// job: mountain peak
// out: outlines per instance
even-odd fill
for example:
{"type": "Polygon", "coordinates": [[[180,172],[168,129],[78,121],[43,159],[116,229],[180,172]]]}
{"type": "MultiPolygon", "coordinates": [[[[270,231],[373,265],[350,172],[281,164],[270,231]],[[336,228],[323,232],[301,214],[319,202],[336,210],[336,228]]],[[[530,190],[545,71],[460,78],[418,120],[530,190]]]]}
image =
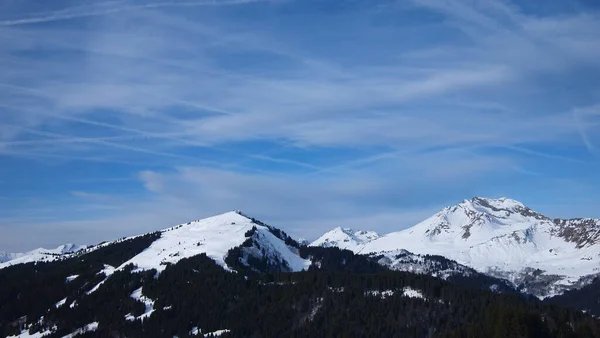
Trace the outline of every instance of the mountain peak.
{"type": "Polygon", "coordinates": [[[534,221],[548,221],[551,219],[546,216],[534,211],[522,203],[516,200],[504,197],[500,198],[473,197],[471,200],[465,200],[458,204],[452,207],[447,207],[440,211],[436,216],[448,216],[457,212],[465,215],[471,222],[486,219],[490,222],[500,224],[511,224],[517,222],[524,222],[529,220],[534,221]]]}
{"type": "Polygon", "coordinates": [[[519,201],[504,197],[495,199],[482,197],[475,197],[445,208],[422,222],[410,228],[385,235],[364,245],[361,252],[386,252],[403,249],[419,254],[432,254],[444,256],[482,272],[509,279],[517,285],[533,269],[538,269],[546,275],[538,280],[545,280],[553,286],[538,294],[543,296],[556,292],[569,285],[575,285],[582,276],[597,274],[597,269],[600,258],[600,220],[590,219],[551,219],[531,209],[519,201]]]}
{"type": "MultiPolygon", "coordinates": [[[[68,243],[61,245],[55,249],[49,251],[54,251],[55,253],[62,254],[70,253],[75,252],[83,248],[85,248],[85,246],[73,244],[74,243],[68,243]]],[[[47,249],[40,248],[40,250],[45,250],[47,249]]]]}
{"type": "Polygon", "coordinates": [[[549,218],[532,210],[520,202],[506,197],[498,198],[473,197],[469,200],[465,200],[455,206],[447,207],[428,219],[414,227],[423,231],[428,239],[435,241],[460,240],[475,240],[497,236],[500,231],[503,235],[506,231],[517,231],[522,230],[524,224],[533,225],[542,221],[549,222],[549,218]]]}
{"type": "Polygon", "coordinates": [[[265,224],[244,214],[238,210],[234,210],[210,217],[181,224],[160,231],[160,236],[150,244],[151,245],[116,269],[121,269],[129,264],[133,264],[137,270],[149,270],[154,269],[159,273],[163,271],[168,264],[174,264],[182,259],[204,254],[226,269],[235,268],[225,261],[231,253],[231,249],[240,248],[236,252],[242,256],[233,258],[236,262],[247,266],[251,265],[246,260],[249,256],[282,269],[282,271],[299,271],[308,267],[310,262],[301,258],[297,253],[295,248],[291,247],[288,242],[288,237],[283,231],[265,224]]]}
{"type": "Polygon", "coordinates": [[[311,246],[334,247],[338,247],[342,249],[354,250],[365,245],[367,243],[380,237],[377,233],[373,231],[355,230],[339,226],[326,233],[309,245],[311,246]]]}
{"type": "Polygon", "coordinates": [[[361,232],[360,231],[356,231],[351,228],[344,228],[340,226],[338,226],[331,231],[334,232],[338,232],[343,233],[349,235],[353,235],[357,232],[361,232]]]}
{"type": "Polygon", "coordinates": [[[527,207],[522,203],[516,200],[505,197],[497,198],[497,199],[482,197],[474,197],[468,201],[472,204],[491,209],[496,211],[499,210],[512,210],[527,209],[527,207]]]}

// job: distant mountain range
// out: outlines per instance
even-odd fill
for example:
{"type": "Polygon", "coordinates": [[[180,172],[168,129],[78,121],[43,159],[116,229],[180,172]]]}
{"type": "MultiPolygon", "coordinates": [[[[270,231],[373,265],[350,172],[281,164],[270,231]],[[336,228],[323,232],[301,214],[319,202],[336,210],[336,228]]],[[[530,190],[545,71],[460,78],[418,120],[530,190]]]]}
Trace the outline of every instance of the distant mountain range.
{"type": "MultiPolygon", "coordinates": [[[[465,302],[474,294],[495,303],[493,294],[512,295],[511,306],[534,296],[548,302],[574,307],[600,315],[600,306],[588,296],[600,294],[599,268],[600,264],[600,221],[593,219],[551,219],[534,211],[517,201],[506,198],[494,199],[476,197],[444,209],[413,227],[384,235],[375,232],[337,227],[313,242],[297,241],[279,229],[236,211],[178,225],[160,231],[87,246],[69,244],[53,249],[39,249],[17,254],[0,253],[0,320],[0,336],[25,337],[46,335],[53,337],[81,335],[96,336],[175,336],[161,334],[161,324],[179,330],[178,336],[191,336],[206,332],[245,337],[244,332],[256,332],[252,322],[264,317],[261,311],[285,323],[286,330],[262,326],[263,334],[291,334],[307,327],[322,330],[323,322],[308,324],[319,311],[330,311],[329,317],[353,304],[371,304],[372,310],[384,314],[389,312],[388,305],[368,303],[373,296],[404,304],[406,298],[417,298],[427,302],[411,323],[419,330],[402,332],[418,337],[430,335],[427,322],[420,321],[422,311],[426,311],[435,323],[446,323],[456,312],[450,304],[465,302]],[[252,310],[250,322],[238,321],[239,313],[234,304],[245,301],[243,312],[256,307],[253,301],[268,307],[252,310]],[[221,311],[222,315],[199,317],[197,304],[204,304],[205,310],[221,311]],[[366,288],[378,285],[378,289],[362,291],[359,299],[354,299],[356,292],[345,294],[346,288],[366,288]],[[321,310],[324,297],[342,297],[343,303],[327,303],[327,310],[321,310]],[[292,294],[296,296],[276,305],[265,305],[273,300],[292,294]],[[185,321],[188,317],[203,325],[205,332],[185,321]],[[177,308],[178,317],[173,317],[168,311],[173,307],[177,308]],[[213,299],[212,306],[201,302],[206,297],[213,299]],[[286,322],[297,312],[303,314],[291,322],[286,322]],[[309,299],[301,298],[315,292],[319,295],[309,299]],[[279,295],[275,286],[287,289],[279,295]],[[190,285],[191,280],[203,287],[190,285]],[[188,296],[197,300],[187,303],[188,296]]],[[[470,320],[477,322],[478,311],[488,311],[483,302],[461,304],[472,316],[470,320]]],[[[526,300],[532,311],[541,311],[537,301],[526,300]]],[[[454,332],[450,323],[438,330],[454,332]]],[[[371,323],[369,327],[399,325],[371,323]]]]}
{"type": "MultiPolygon", "coordinates": [[[[381,236],[377,232],[338,227],[326,233],[309,246],[334,247],[379,258],[380,263],[392,269],[419,272],[434,275],[455,275],[451,270],[437,271],[424,255],[440,256],[455,261],[457,271],[471,270],[493,277],[507,280],[520,291],[544,298],[561,294],[567,290],[580,288],[592,282],[600,273],[600,220],[587,218],[565,219],[552,219],[532,210],[520,202],[506,198],[495,199],[475,197],[451,207],[447,207],[413,227],[381,236]]],[[[220,264],[226,266],[224,259],[229,249],[240,245],[247,240],[243,233],[257,227],[251,246],[244,250],[243,262],[248,254],[267,259],[273,264],[285,264],[285,271],[297,271],[308,268],[311,263],[299,258],[295,250],[280,244],[283,240],[273,235],[273,228],[257,225],[249,218],[238,212],[230,212],[221,215],[180,225],[162,231],[162,236],[146,251],[126,262],[135,264],[140,269],[163,269],[166,263],[174,263],[183,258],[205,253],[220,264]]],[[[16,264],[39,261],[50,261],[73,256],[79,251],[88,252],[98,247],[67,244],[54,249],[39,248],[25,253],[10,253],[0,252],[0,268],[16,264]]],[[[286,235],[288,239],[300,244],[286,235]]]]}
{"type": "MultiPolygon", "coordinates": [[[[444,209],[413,227],[381,236],[377,232],[338,227],[326,233],[309,246],[334,247],[378,258],[378,262],[392,269],[424,273],[436,276],[457,274],[461,271],[473,271],[509,281],[515,288],[542,299],[561,294],[568,290],[580,288],[592,282],[600,273],[600,220],[587,218],[565,219],[552,219],[532,210],[520,202],[506,198],[495,199],[476,197],[444,209]],[[454,261],[455,270],[436,271],[435,264],[425,257],[434,255],[454,261]]],[[[219,264],[227,266],[224,260],[229,250],[245,242],[250,246],[244,249],[242,261],[246,262],[248,255],[267,260],[272,269],[275,264],[283,264],[283,271],[298,271],[309,267],[311,263],[297,256],[297,249],[282,244],[286,239],[300,245],[288,236],[282,240],[272,233],[282,233],[274,228],[258,225],[239,212],[230,212],[221,215],[176,226],[162,231],[162,236],[145,251],[124,264],[134,263],[139,269],[163,269],[166,263],[174,263],[183,258],[205,253],[219,264]],[[244,233],[256,228],[250,244],[244,233]]],[[[0,253],[0,268],[16,264],[39,261],[51,261],[94,250],[98,247],[67,244],[54,249],[39,248],[25,253],[0,253]]]]}
{"type": "Polygon", "coordinates": [[[41,261],[52,261],[86,248],[87,246],[71,244],[65,244],[53,249],[38,248],[27,252],[19,253],[11,253],[0,251],[0,268],[18,264],[41,261]]]}

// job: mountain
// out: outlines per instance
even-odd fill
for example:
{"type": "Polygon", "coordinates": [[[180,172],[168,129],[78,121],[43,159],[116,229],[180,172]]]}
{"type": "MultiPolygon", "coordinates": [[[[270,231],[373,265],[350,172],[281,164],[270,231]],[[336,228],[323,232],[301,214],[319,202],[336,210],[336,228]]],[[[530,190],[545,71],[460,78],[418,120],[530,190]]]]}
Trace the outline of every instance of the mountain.
{"type": "MultiPolygon", "coordinates": [[[[423,275],[427,275],[447,280],[460,285],[483,289],[489,289],[497,292],[510,293],[516,292],[514,286],[506,280],[480,273],[472,268],[441,256],[425,254],[416,254],[402,249],[383,252],[373,252],[360,255],[390,270],[408,272],[423,275]]],[[[355,230],[348,228],[337,227],[323,235],[308,245],[309,247],[334,248],[360,253],[362,248],[369,243],[376,240],[382,236],[373,231],[355,230]]],[[[322,262],[313,258],[315,266],[322,262]]]]}
{"type": "Polygon", "coordinates": [[[40,261],[53,261],[83,249],[87,247],[83,245],[65,244],[53,249],[38,248],[24,253],[14,253],[0,252],[0,269],[16,264],[40,261]]]}
{"type": "Polygon", "coordinates": [[[336,247],[353,251],[363,246],[367,243],[380,237],[375,231],[364,231],[360,230],[356,231],[349,228],[344,228],[338,227],[326,233],[310,244],[311,246],[330,247],[336,247]]]}
{"type": "MultiPolygon", "coordinates": [[[[457,284],[478,288],[485,288],[499,292],[516,292],[514,287],[509,281],[483,274],[467,266],[441,256],[425,254],[416,254],[403,249],[370,253],[361,255],[382,266],[395,271],[403,271],[423,275],[427,275],[451,281],[457,284]]],[[[311,247],[336,248],[358,252],[368,243],[380,237],[377,233],[371,231],[355,230],[338,227],[326,233],[318,239],[308,245],[311,247]]],[[[320,261],[316,260],[315,264],[320,264],[320,261]]]]}
{"type": "MultiPolygon", "coordinates": [[[[178,225],[164,230],[102,243],[75,251],[66,247],[58,250],[56,258],[6,266],[0,270],[0,337],[7,337],[207,337],[424,337],[567,337],[600,336],[600,322],[587,314],[565,307],[547,305],[517,293],[506,281],[485,275],[441,256],[415,254],[402,250],[364,255],[336,247],[305,246],[278,229],[237,211],[178,225]]],[[[367,246],[381,239],[373,233],[340,229],[322,241],[323,246],[335,243],[367,246]]],[[[555,301],[571,307],[568,298],[555,301]]]]}
{"type": "Polygon", "coordinates": [[[254,258],[266,260],[266,264],[274,266],[284,271],[298,271],[309,268],[310,262],[299,257],[297,247],[292,247],[289,237],[277,229],[268,226],[245,216],[239,212],[230,212],[220,215],[175,226],[161,231],[161,236],[144,251],[122,264],[118,269],[130,264],[136,265],[136,270],[146,270],[155,269],[159,272],[165,269],[167,264],[173,264],[184,258],[192,257],[203,253],[220,265],[229,268],[225,261],[226,257],[231,249],[242,245],[239,258],[239,262],[245,265],[254,258]]]}
{"type": "Polygon", "coordinates": [[[481,272],[493,276],[510,280],[514,285],[523,291],[541,298],[557,295],[569,289],[578,288],[591,282],[600,272],[600,220],[592,219],[552,219],[532,210],[520,202],[506,198],[495,199],[475,197],[451,207],[447,207],[424,221],[410,228],[382,236],[352,248],[355,253],[384,255],[403,249],[418,254],[426,254],[443,256],[481,272]]]}
{"type": "MultiPolygon", "coordinates": [[[[64,245],[52,250],[38,249],[25,253],[5,256],[12,259],[0,264],[0,312],[0,317],[10,321],[0,322],[0,336],[6,336],[7,332],[16,333],[18,337],[41,336],[47,334],[51,336],[71,336],[88,333],[97,330],[98,322],[94,321],[77,328],[59,329],[43,314],[53,309],[64,312],[66,308],[84,310],[86,302],[94,301],[98,296],[110,302],[112,292],[122,287],[122,278],[132,278],[141,282],[138,278],[157,278],[170,268],[194,258],[213,264],[224,271],[248,274],[278,273],[308,270],[312,264],[308,256],[300,257],[300,244],[282,231],[243,214],[238,210],[219,215],[178,225],[156,232],[110,241],[87,247],[64,245]],[[40,318],[38,322],[28,322],[27,318],[40,318]],[[52,294],[60,295],[60,299],[52,300],[52,294]]],[[[144,303],[147,311],[135,316],[128,314],[120,319],[132,321],[149,317],[155,310],[152,302],[140,287],[131,291],[125,302],[138,301],[144,303]]],[[[213,330],[214,335],[225,331],[213,330]]],[[[114,298],[117,303],[123,299],[114,298]]],[[[95,311],[87,308],[87,313],[95,311]]]]}
{"type": "Polygon", "coordinates": [[[280,230],[238,212],[231,212],[175,226],[164,230],[102,243],[82,249],[54,260],[16,264],[0,269],[0,337],[210,337],[466,337],[581,337],[600,336],[600,321],[582,312],[564,307],[547,305],[514,292],[499,293],[502,282],[440,256],[419,255],[401,251],[389,252],[382,256],[360,255],[335,247],[304,247],[280,230]],[[387,266],[400,266],[432,269],[412,272],[388,270],[387,266]]]}
{"type": "MultiPolygon", "coordinates": [[[[298,251],[299,244],[282,231],[246,216],[239,211],[231,211],[223,214],[178,225],[159,231],[157,236],[148,247],[117,266],[111,266],[107,268],[110,272],[123,270],[128,266],[135,266],[134,271],[145,271],[153,269],[160,273],[170,264],[174,264],[182,259],[204,254],[229,271],[232,265],[258,270],[257,264],[261,264],[273,271],[299,271],[310,267],[310,261],[300,258],[298,251]]],[[[36,253],[41,249],[43,253],[39,255],[33,254],[6,262],[6,266],[22,263],[65,259],[92,252],[125,241],[134,240],[151,234],[147,234],[101,243],[97,245],[80,248],[73,246],[62,246],[49,253],[40,248],[31,252],[36,253]]]]}
{"type": "MultiPolygon", "coordinates": [[[[146,249],[115,267],[111,266],[109,269],[122,270],[125,266],[133,264],[137,271],[155,269],[159,272],[165,269],[168,264],[173,264],[184,258],[195,256],[203,253],[225,268],[229,268],[225,262],[230,250],[239,246],[244,248],[238,251],[240,263],[245,266],[249,266],[248,261],[255,262],[262,260],[261,264],[269,265],[272,270],[291,271],[297,271],[308,268],[310,262],[299,257],[297,252],[299,245],[284,233],[277,229],[245,216],[238,212],[233,211],[219,215],[182,224],[160,231],[160,236],[146,249]]],[[[91,252],[104,247],[126,240],[132,239],[141,236],[128,237],[116,241],[104,242],[94,246],[78,246],[71,244],[63,245],[51,250],[41,248],[22,254],[4,263],[0,263],[0,269],[17,264],[42,261],[46,262],[64,259],[91,252]]]]}
{"type": "Polygon", "coordinates": [[[16,258],[23,256],[26,253],[13,253],[2,251],[0,251],[0,264],[16,258]]]}

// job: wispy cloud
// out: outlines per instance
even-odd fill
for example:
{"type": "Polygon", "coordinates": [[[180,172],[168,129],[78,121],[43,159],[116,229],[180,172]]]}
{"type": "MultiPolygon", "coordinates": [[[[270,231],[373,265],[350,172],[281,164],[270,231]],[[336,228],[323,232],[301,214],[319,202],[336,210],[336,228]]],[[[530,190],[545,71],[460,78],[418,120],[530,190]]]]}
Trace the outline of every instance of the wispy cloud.
{"type": "MultiPolygon", "coordinates": [[[[304,1],[225,0],[221,1],[106,1],[71,6],[67,3],[12,2],[0,4],[0,161],[17,167],[22,159],[50,168],[58,161],[97,168],[92,178],[140,177],[140,182],[129,182],[131,210],[89,214],[91,218],[104,217],[135,223],[135,214],[164,206],[161,212],[177,219],[241,207],[283,223],[286,217],[317,232],[319,218],[330,224],[353,217],[367,220],[370,215],[392,220],[392,215],[416,214],[468,196],[458,195],[494,193],[511,181],[518,182],[508,194],[530,184],[522,175],[533,172],[589,180],[598,161],[600,34],[600,13],[591,9],[539,13],[516,2],[415,0],[407,3],[341,3],[324,10],[304,1]],[[139,196],[149,199],[135,204],[139,196]]],[[[103,184],[118,190],[120,181],[98,181],[87,190],[68,189],[95,195],[103,184]]],[[[76,192],[77,204],[105,205],[76,192]]]]}
{"type": "Polygon", "coordinates": [[[245,4],[256,2],[266,2],[275,0],[214,0],[210,1],[178,1],[152,2],[138,5],[132,4],[128,5],[118,1],[101,2],[88,6],[73,7],[46,13],[40,16],[0,21],[0,26],[12,26],[51,22],[89,17],[98,16],[102,16],[121,12],[168,7],[191,7],[214,6],[225,6],[245,4]]]}
{"type": "Polygon", "coordinates": [[[600,116],[600,105],[594,105],[587,107],[581,108],[577,108],[572,111],[573,117],[576,122],[582,141],[590,152],[594,154],[599,154],[598,147],[594,142],[593,138],[589,134],[588,129],[590,129],[594,132],[594,136],[598,134],[597,132],[600,128],[600,118],[597,117],[600,116]]]}

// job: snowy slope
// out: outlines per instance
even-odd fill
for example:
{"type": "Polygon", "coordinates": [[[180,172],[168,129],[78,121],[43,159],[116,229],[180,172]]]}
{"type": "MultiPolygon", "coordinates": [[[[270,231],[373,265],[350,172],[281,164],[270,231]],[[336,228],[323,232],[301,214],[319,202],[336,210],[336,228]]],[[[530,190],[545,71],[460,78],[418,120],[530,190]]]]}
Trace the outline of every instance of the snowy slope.
{"type": "Polygon", "coordinates": [[[355,231],[349,228],[344,228],[338,227],[326,233],[310,244],[310,246],[331,247],[336,247],[349,250],[354,251],[362,247],[367,243],[380,237],[375,231],[355,231]]]}
{"type": "MultiPolygon", "coordinates": [[[[274,235],[284,236],[277,230],[234,211],[179,225],[160,231],[161,236],[143,251],[113,270],[121,270],[127,265],[131,264],[135,265],[137,270],[146,270],[155,269],[159,272],[165,269],[167,264],[173,264],[184,258],[192,257],[203,253],[214,260],[220,265],[226,268],[225,259],[230,249],[240,246],[249,238],[245,235],[254,228],[251,236],[255,244],[244,249],[245,259],[249,255],[269,261],[274,266],[281,266],[282,271],[300,271],[310,266],[310,261],[303,259],[298,255],[297,248],[287,245],[284,240],[274,235]]],[[[69,244],[50,250],[40,248],[27,253],[19,254],[14,258],[4,263],[0,263],[0,268],[16,264],[38,261],[50,261],[87,253],[123,240],[134,238],[139,236],[131,237],[87,247],[69,244]]]]}
{"type": "MultiPolygon", "coordinates": [[[[223,214],[175,226],[158,232],[160,236],[153,236],[154,241],[145,249],[118,267],[114,267],[106,264],[94,275],[104,275],[103,279],[84,292],[77,292],[76,299],[70,301],[68,293],[61,295],[61,299],[51,305],[53,309],[65,307],[76,308],[81,297],[87,297],[98,291],[120,270],[131,264],[135,266],[133,271],[138,271],[155,269],[160,273],[170,264],[174,264],[182,259],[204,254],[226,269],[232,269],[225,263],[231,248],[242,256],[240,262],[255,270],[252,261],[269,266],[274,271],[301,271],[310,267],[312,261],[300,258],[298,244],[282,231],[245,216],[239,212],[229,212],[223,214]]],[[[19,260],[23,263],[23,258],[31,256],[29,261],[57,259],[61,257],[81,257],[87,253],[131,239],[149,235],[145,234],[98,244],[73,253],[69,253],[80,248],[72,245],[62,246],[53,250],[39,249],[3,264],[19,260]],[[50,258],[42,258],[47,254],[50,258]]],[[[137,319],[144,320],[152,316],[156,309],[154,300],[147,297],[141,287],[131,292],[130,297],[144,304],[145,312],[135,318],[131,313],[125,315],[125,320],[132,321],[137,319]]],[[[44,335],[56,333],[55,329],[40,328],[41,332],[29,334],[30,326],[14,337],[40,337],[44,335]]],[[[97,329],[99,324],[94,322],[77,329],[64,337],[74,337],[97,329]]],[[[217,336],[229,332],[226,328],[209,333],[204,333],[203,336],[217,336]]],[[[78,275],[70,275],[65,278],[64,283],[71,283],[79,278],[85,278],[78,275]]],[[[44,324],[42,316],[39,324],[44,324]]]]}
{"type": "Polygon", "coordinates": [[[10,253],[0,252],[0,269],[12,265],[32,262],[41,261],[52,261],[69,256],[74,253],[87,247],[85,245],[65,244],[53,249],[38,248],[24,253],[10,253]]]}
{"type": "Polygon", "coordinates": [[[379,264],[386,266],[393,270],[410,272],[417,274],[424,274],[445,279],[454,275],[469,276],[474,272],[471,268],[457,263],[453,261],[447,261],[423,255],[415,254],[405,250],[402,249],[398,250],[388,251],[381,253],[375,253],[370,256],[375,258],[379,264]]]}
{"type": "Polygon", "coordinates": [[[432,254],[446,257],[473,268],[478,271],[509,280],[526,291],[542,298],[562,292],[566,289],[580,286],[590,280],[590,276],[600,273],[600,220],[587,219],[553,220],[530,209],[518,201],[506,198],[495,199],[477,198],[466,200],[453,207],[448,207],[422,222],[408,229],[388,234],[353,248],[354,252],[366,254],[393,252],[402,249],[419,254],[432,254]]]}
{"type": "Polygon", "coordinates": [[[26,254],[24,253],[14,253],[2,251],[0,251],[0,263],[3,263],[8,261],[22,256],[26,254]]]}
{"type": "Polygon", "coordinates": [[[156,269],[160,272],[165,268],[167,263],[175,263],[184,258],[191,257],[204,253],[221,265],[226,267],[225,258],[230,248],[242,245],[247,238],[246,233],[256,226],[256,232],[254,236],[262,248],[261,254],[265,254],[269,259],[285,261],[292,271],[299,271],[310,267],[310,261],[303,259],[296,253],[296,249],[287,245],[279,238],[272,234],[266,226],[256,224],[250,219],[236,212],[229,212],[220,215],[179,225],[163,230],[160,238],[155,241],[145,250],[122,265],[118,270],[129,264],[134,264],[138,270],[156,269]]]}

